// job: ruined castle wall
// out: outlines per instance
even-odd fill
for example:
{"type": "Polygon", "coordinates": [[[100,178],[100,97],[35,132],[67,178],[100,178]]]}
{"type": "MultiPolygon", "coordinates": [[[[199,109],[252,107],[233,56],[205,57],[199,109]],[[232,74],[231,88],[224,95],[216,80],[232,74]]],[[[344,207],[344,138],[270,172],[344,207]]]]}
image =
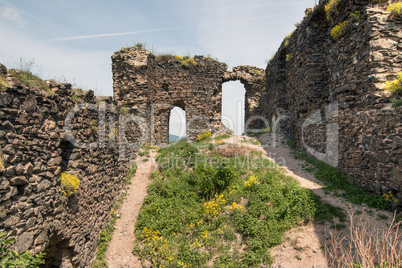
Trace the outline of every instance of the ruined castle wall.
{"type": "MultiPolygon", "coordinates": [[[[67,114],[77,103],[97,104],[92,91],[82,92],[72,89],[70,84],[48,83],[50,91],[34,89],[20,83],[12,75],[7,74],[7,85],[0,88],[0,149],[1,161],[4,168],[0,168],[0,231],[6,233],[7,237],[16,238],[16,246],[19,251],[47,252],[47,267],[90,267],[94,257],[101,230],[110,219],[111,208],[123,189],[125,176],[130,166],[130,154],[133,150],[127,149],[127,159],[119,159],[119,143],[115,137],[115,146],[108,146],[114,140],[109,134],[109,123],[105,124],[106,131],[105,146],[98,144],[92,148],[84,149],[78,148],[68,141],[64,128],[67,114]],[[76,175],[80,180],[79,190],[70,197],[63,195],[59,175],[64,172],[76,175]]],[[[87,143],[98,142],[100,129],[98,109],[83,109],[77,112],[72,121],[72,133],[78,141],[87,143]]],[[[117,122],[120,114],[107,108],[104,113],[107,120],[114,117],[117,122]]],[[[111,97],[103,99],[111,103],[111,97]]]]}
{"type": "Polygon", "coordinates": [[[339,160],[338,167],[350,174],[358,182],[365,186],[366,191],[382,194],[390,190],[398,192],[402,189],[401,124],[402,119],[401,108],[391,108],[394,97],[383,91],[384,82],[395,79],[397,72],[401,70],[402,49],[401,32],[402,18],[392,17],[385,10],[387,3],[372,3],[365,1],[341,0],[332,21],[327,20],[324,8],[328,1],[320,1],[319,5],[312,12],[308,14],[287,42],[283,43],[274,57],[269,63],[266,70],[267,89],[262,97],[261,105],[265,115],[269,118],[281,115],[288,116],[282,121],[284,131],[294,138],[299,148],[304,149],[311,147],[316,152],[323,154],[328,151],[327,144],[335,142],[328,139],[327,127],[332,123],[339,125],[339,151],[336,158],[339,160]],[[330,34],[334,26],[347,20],[350,22],[344,32],[336,41],[330,34]],[[321,122],[307,126],[307,119],[311,120],[313,116],[321,118],[321,122]],[[349,14],[356,11],[361,13],[360,18],[354,21],[349,14]],[[330,111],[328,107],[332,102],[338,108],[330,111]]]}
{"type": "Polygon", "coordinates": [[[259,113],[259,100],[264,84],[264,73],[262,69],[250,66],[243,66],[235,67],[232,72],[226,70],[228,66],[213,59],[200,56],[193,57],[197,65],[190,64],[183,66],[183,60],[168,56],[164,58],[160,56],[156,57],[144,49],[132,47],[119,50],[112,56],[114,84],[114,98],[118,104],[128,108],[130,113],[144,118],[148,123],[150,134],[149,141],[159,144],[168,144],[169,120],[171,109],[176,106],[181,108],[186,112],[187,132],[187,139],[192,141],[196,140],[197,136],[204,131],[210,131],[215,134],[226,130],[221,121],[222,101],[222,83],[229,81],[240,80],[246,87],[246,120],[252,116],[259,113]]]}

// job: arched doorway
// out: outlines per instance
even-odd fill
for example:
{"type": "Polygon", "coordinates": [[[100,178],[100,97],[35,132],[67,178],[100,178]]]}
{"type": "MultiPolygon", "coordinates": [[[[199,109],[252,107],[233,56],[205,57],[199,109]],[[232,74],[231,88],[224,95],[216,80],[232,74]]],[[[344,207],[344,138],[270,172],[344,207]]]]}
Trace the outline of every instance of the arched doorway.
{"type": "Polygon", "coordinates": [[[177,106],[170,110],[169,125],[169,143],[170,143],[183,138],[186,138],[186,118],[185,111],[181,108],[177,106]]]}
{"type": "Polygon", "coordinates": [[[242,135],[244,132],[245,105],[245,97],[246,91],[244,85],[239,81],[230,81],[222,84],[222,123],[228,128],[234,131],[234,135],[242,135]]]}

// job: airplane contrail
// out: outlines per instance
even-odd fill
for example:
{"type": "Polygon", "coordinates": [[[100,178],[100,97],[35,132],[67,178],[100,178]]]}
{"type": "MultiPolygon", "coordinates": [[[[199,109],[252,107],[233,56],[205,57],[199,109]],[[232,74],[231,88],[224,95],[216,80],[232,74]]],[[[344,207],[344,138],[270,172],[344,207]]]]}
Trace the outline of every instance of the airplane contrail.
{"type": "Polygon", "coordinates": [[[33,15],[32,14],[25,11],[7,3],[3,1],[0,1],[0,4],[2,4],[7,7],[13,9],[18,12],[23,14],[45,25],[51,28],[56,29],[57,29],[56,27],[45,21],[33,15]]]}
{"type": "Polygon", "coordinates": [[[138,34],[145,33],[156,32],[169,31],[176,30],[173,28],[167,28],[165,29],[154,29],[138,31],[127,32],[113,33],[102,34],[92,35],[85,35],[77,36],[63,37],[51,39],[47,40],[47,41],[51,42],[60,41],[64,41],[81,40],[86,39],[101,38],[108,37],[121,36],[138,34]]]}

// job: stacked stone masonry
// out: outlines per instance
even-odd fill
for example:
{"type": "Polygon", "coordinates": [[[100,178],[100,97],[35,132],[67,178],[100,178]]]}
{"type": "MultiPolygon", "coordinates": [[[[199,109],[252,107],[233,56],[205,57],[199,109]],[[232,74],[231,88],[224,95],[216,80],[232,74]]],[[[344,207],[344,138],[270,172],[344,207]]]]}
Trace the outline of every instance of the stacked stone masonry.
{"type": "MultiPolygon", "coordinates": [[[[139,146],[146,142],[168,144],[170,110],[176,106],[186,111],[188,140],[195,140],[199,133],[206,130],[216,133],[227,131],[221,122],[222,84],[228,81],[240,80],[246,88],[245,119],[261,115],[270,121],[279,118],[282,131],[294,138],[299,148],[324,155],[338,141],[336,154],[326,156],[337,161],[337,166],[349,174],[369,192],[382,194],[392,190],[402,201],[402,108],[391,107],[395,96],[383,90],[384,82],[395,79],[398,72],[402,70],[401,17],[392,17],[385,10],[390,1],[341,0],[331,22],[323,9],[329,0],[324,0],[310,11],[288,40],[283,43],[265,70],[250,66],[239,66],[228,72],[226,65],[210,58],[195,56],[196,65],[184,64],[180,58],[155,56],[146,50],[134,47],[121,49],[112,56],[112,66],[114,85],[114,97],[95,97],[92,91],[72,90],[71,85],[47,81],[48,90],[38,90],[21,83],[4,66],[0,64],[0,232],[5,232],[7,237],[15,237],[18,251],[47,252],[47,267],[90,267],[94,259],[100,232],[110,219],[110,210],[124,188],[124,178],[139,146]],[[63,195],[59,175],[64,172],[76,175],[80,180],[79,190],[69,197],[63,195]],[[92,145],[83,148],[77,147],[66,132],[66,118],[74,106],[84,104],[76,113],[71,122],[72,134],[79,142],[92,145]],[[347,20],[351,22],[336,41],[330,34],[334,26],[347,20]],[[357,10],[362,15],[354,21],[349,16],[357,10]]],[[[254,122],[251,126],[263,126],[254,122]]]]}
{"type": "Polygon", "coordinates": [[[227,66],[213,59],[195,55],[196,66],[190,64],[184,67],[182,58],[179,60],[173,56],[166,58],[156,57],[145,49],[130,47],[119,50],[112,56],[114,87],[114,98],[119,106],[129,109],[130,114],[137,116],[147,122],[149,136],[148,141],[158,144],[167,144],[169,135],[169,119],[172,108],[179,107],[185,111],[186,116],[187,136],[188,140],[194,141],[201,132],[206,131],[217,133],[228,131],[221,122],[222,100],[222,86],[223,82],[239,80],[245,85],[246,93],[246,120],[254,114],[259,113],[259,98],[264,86],[264,70],[250,66],[243,66],[235,67],[232,72],[227,70],[227,66]]]}
{"type": "Polygon", "coordinates": [[[385,82],[395,79],[398,72],[402,70],[402,17],[392,16],[385,8],[394,1],[341,0],[332,21],[328,20],[324,8],[328,1],[322,1],[309,13],[293,33],[288,41],[284,42],[266,68],[266,89],[261,97],[261,108],[268,119],[282,117],[280,124],[284,132],[295,140],[300,149],[311,147],[314,151],[322,154],[326,152],[328,143],[339,141],[339,149],[335,157],[338,161],[337,166],[352,176],[354,180],[364,186],[365,190],[379,195],[392,191],[402,197],[402,120],[401,107],[392,109],[392,103],[396,97],[384,90],[385,82]],[[349,25],[339,39],[335,40],[330,34],[334,26],[349,19],[349,25]],[[332,141],[328,140],[327,128],[332,124],[337,124],[339,133],[338,137],[332,141]],[[313,116],[318,116],[322,119],[319,123],[306,126],[307,119],[311,120],[313,116]],[[354,21],[349,13],[360,12],[360,18],[354,21]],[[336,111],[331,113],[328,108],[331,103],[336,106],[336,111]],[[326,118],[329,111],[332,118],[326,118]]]}
{"type": "MultiPolygon", "coordinates": [[[[98,144],[87,149],[76,148],[66,137],[65,122],[67,115],[76,104],[95,105],[95,109],[82,108],[75,115],[71,125],[72,133],[78,142],[91,143],[100,141],[98,132],[103,127],[99,122],[98,102],[107,101],[104,107],[110,107],[111,97],[95,98],[92,91],[82,92],[71,88],[70,84],[46,82],[50,90],[32,89],[21,83],[0,64],[2,71],[0,75],[7,84],[0,89],[0,158],[3,168],[0,168],[0,232],[5,232],[6,236],[16,238],[16,246],[18,251],[32,250],[34,253],[47,252],[46,267],[90,267],[94,258],[101,230],[110,219],[111,208],[120,195],[124,185],[124,177],[128,173],[130,156],[136,149],[127,148],[125,160],[119,156],[119,141],[113,137],[114,133],[106,136],[104,145],[98,144]],[[69,197],[62,194],[60,175],[64,172],[78,176],[80,183],[78,191],[69,197]]],[[[104,117],[108,119],[105,129],[107,133],[116,131],[109,122],[118,121],[119,113],[106,108],[104,117]]],[[[127,127],[127,139],[133,143],[139,137],[129,135],[133,132],[138,133],[136,126],[127,127]]]]}

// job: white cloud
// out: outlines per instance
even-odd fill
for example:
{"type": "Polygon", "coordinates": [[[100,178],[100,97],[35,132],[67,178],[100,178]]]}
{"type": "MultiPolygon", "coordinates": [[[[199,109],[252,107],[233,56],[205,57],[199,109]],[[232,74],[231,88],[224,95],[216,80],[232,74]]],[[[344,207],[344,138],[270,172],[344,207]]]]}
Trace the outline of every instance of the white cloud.
{"type": "Polygon", "coordinates": [[[3,20],[7,20],[16,23],[19,27],[23,27],[29,22],[22,18],[22,17],[18,11],[17,10],[10,7],[6,7],[2,6],[1,8],[0,6],[0,18],[3,20]]]}

